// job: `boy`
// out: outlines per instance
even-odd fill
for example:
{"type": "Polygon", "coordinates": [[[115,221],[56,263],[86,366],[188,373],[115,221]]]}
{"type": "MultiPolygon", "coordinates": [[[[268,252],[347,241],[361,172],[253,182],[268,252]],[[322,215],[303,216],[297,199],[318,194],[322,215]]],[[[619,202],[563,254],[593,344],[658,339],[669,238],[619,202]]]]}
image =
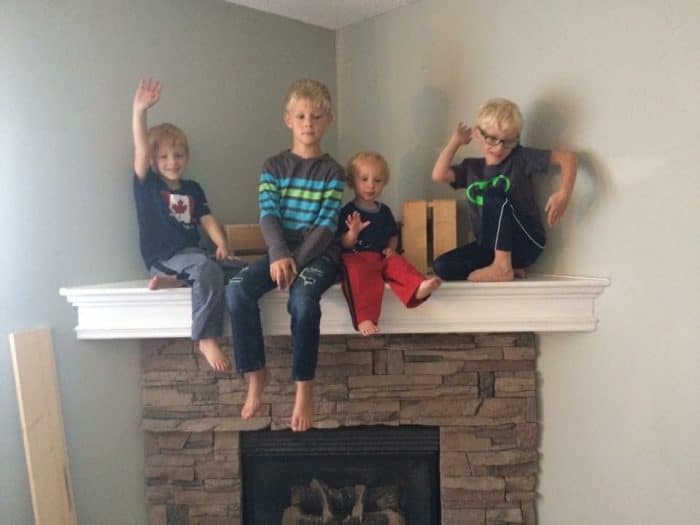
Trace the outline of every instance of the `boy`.
{"type": "Polygon", "coordinates": [[[389,168],[384,158],[379,153],[361,152],[353,156],[348,162],[346,171],[349,184],[355,192],[355,199],[341,209],[339,229],[340,239],[343,248],[342,259],[344,270],[343,290],[349,305],[354,326],[364,337],[379,332],[377,324],[380,314],[385,280],[406,307],[413,308],[423,303],[433,291],[440,287],[441,281],[435,277],[427,279],[404,258],[396,253],[398,241],[398,229],[390,208],[377,200],[380,196],[389,179],[389,168]]]}
{"type": "Polygon", "coordinates": [[[142,256],[151,275],[149,289],[181,286],[185,283],[192,284],[192,337],[213,370],[220,371],[230,370],[230,362],[219,346],[217,338],[222,335],[224,277],[221,268],[200,249],[198,225],[202,227],[216,246],[216,258],[221,261],[229,258],[226,236],[210,210],[204,192],[198,183],[182,178],[189,156],[187,138],[180,129],[171,124],[162,124],[147,130],[146,117],[147,110],[158,102],[161,89],[159,82],[150,80],[140,80],[133,102],[134,175],[134,190],[140,234],[140,247],[142,256]]]}
{"type": "Polygon", "coordinates": [[[268,249],[268,255],[251,264],[229,283],[226,292],[226,300],[231,319],[235,362],[238,372],[248,374],[249,383],[247,397],[240,416],[245,419],[252,417],[261,406],[262,393],[267,379],[262,330],[258,305],[259,298],[272,289],[289,290],[288,309],[291,316],[291,330],[293,342],[293,359],[292,376],[296,383],[296,395],[291,422],[292,431],[304,431],[311,427],[313,417],[312,388],[317,361],[320,327],[320,299],[323,292],[335,282],[339,247],[333,243],[344,186],[343,168],[327,154],[322,154],[321,141],[324,133],[333,120],[330,94],[326,86],[316,80],[295,81],[288,90],[283,118],[292,135],[292,147],[266,160],[259,181],[260,226],[268,249]]]}
{"type": "Polygon", "coordinates": [[[573,189],[577,167],[576,159],[573,153],[559,150],[544,150],[519,146],[519,138],[523,125],[523,118],[517,105],[505,99],[497,98],[488,101],[480,107],[474,132],[484,158],[467,158],[461,164],[450,166],[459,147],[470,143],[473,131],[463,123],[459,124],[435,163],[432,174],[433,181],[448,183],[455,189],[466,188],[471,224],[476,237],[474,242],[441,255],[433,263],[434,272],[445,280],[469,280],[475,282],[506,281],[525,276],[525,268],[532,264],[544,249],[545,233],[534,197],[532,177],[546,171],[550,165],[558,166],[563,176],[559,189],[551,195],[545,207],[548,225],[553,226],[558,222],[565,211],[573,189]]]}

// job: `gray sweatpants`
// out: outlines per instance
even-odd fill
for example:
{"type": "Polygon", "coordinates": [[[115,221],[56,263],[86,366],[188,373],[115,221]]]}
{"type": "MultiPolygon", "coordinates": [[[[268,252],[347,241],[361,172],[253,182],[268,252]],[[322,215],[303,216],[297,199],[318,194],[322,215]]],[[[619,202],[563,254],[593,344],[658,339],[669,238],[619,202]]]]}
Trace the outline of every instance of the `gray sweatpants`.
{"type": "Polygon", "coordinates": [[[224,293],[224,274],[217,262],[208,257],[201,248],[185,248],[168,259],[161,260],[151,266],[150,272],[152,276],[163,274],[176,275],[179,279],[188,283],[192,289],[192,339],[196,341],[221,336],[223,331],[224,293]]]}

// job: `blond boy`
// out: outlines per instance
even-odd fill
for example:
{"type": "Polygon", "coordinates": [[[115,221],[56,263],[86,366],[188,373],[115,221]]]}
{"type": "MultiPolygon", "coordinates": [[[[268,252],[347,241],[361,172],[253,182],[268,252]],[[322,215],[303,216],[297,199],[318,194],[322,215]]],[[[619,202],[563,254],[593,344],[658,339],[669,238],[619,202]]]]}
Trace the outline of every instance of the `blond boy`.
{"type": "Polygon", "coordinates": [[[313,402],[312,393],[318,353],[321,314],[319,302],[322,294],[335,282],[339,249],[333,243],[344,186],[344,174],[341,166],[321,149],[321,139],[333,120],[329,90],[321,82],[305,79],[294,82],[288,90],[283,118],[292,135],[292,148],[266,159],[259,180],[260,224],[269,253],[260,260],[252,263],[230,282],[226,290],[226,302],[231,318],[235,363],[238,371],[249,376],[248,394],[240,416],[245,419],[252,417],[261,407],[263,390],[267,380],[263,339],[258,300],[272,289],[289,290],[288,309],[291,316],[292,352],[292,378],[296,383],[296,396],[290,425],[293,431],[306,431],[313,424],[313,402]]]}
{"type": "Polygon", "coordinates": [[[160,97],[161,87],[157,81],[141,80],[134,96],[133,105],[134,175],[134,190],[140,234],[140,246],[142,257],[151,274],[149,288],[153,289],[191,284],[192,288],[192,337],[213,370],[222,371],[230,369],[230,362],[219,346],[217,339],[223,333],[224,277],[221,269],[199,246],[199,225],[216,245],[216,258],[221,261],[230,257],[224,232],[210,210],[204,192],[199,183],[182,178],[189,159],[188,141],[184,133],[173,124],[161,124],[148,130],[146,120],[147,110],[157,103],[160,97]]]}
{"type": "Polygon", "coordinates": [[[559,189],[549,197],[545,207],[548,225],[553,226],[560,220],[567,207],[573,189],[577,167],[576,157],[573,153],[559,150],[544,150],[520,146],[519,139],[524,124],[518,105],[506,99],[496,98],[488,101],[479,108],[475,131],[460,122],[434,164],[432,179],[437,182],[448,183],[455,189],[464,188],[469,206],[471,224],[476,238],[474,242],[441,255],[433,263],[434,273],[446,280],[468,280],[476,282],[509,281],[517,275],[524,277],[524,270],[535,261],[545,247],[545,232],[535,199],[532,178],[547,171],[550,166],[558,166],[563,177],[559,189]],[[458,165],[451,165],[459,147],[470,143],[473,134],[484,157],[466,159],[458,165]]]}

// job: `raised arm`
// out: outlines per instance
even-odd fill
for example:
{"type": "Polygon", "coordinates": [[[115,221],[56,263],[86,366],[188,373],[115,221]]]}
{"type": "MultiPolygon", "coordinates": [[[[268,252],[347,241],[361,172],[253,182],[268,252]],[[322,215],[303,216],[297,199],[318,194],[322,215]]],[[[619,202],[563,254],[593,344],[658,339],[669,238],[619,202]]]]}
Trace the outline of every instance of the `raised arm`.
{"type": "Polygon", "coordinates": [[[439,155],[433,168],[432,175],[432,180],[441,183],[452,183],[455,179],[454,173],[451,167],[455,154],[460,147],[467,144],[471,141],[471,129],[464,123],[460,122],[450,137],[448,142],[439,155]]]}
{"type": "Polygon", "coordinates": [[[577,160],[575,154],[568,151],[556,150],[552,150],[550,160],[550,164],[559,167],[562,177],[559,189],[550,196],[545,207],[545,211],[547,214],[547,220],[549,227],[557,224],[563,215],[566,209],[573,190],[577,172],[577,160]]]}
{"type": "Polygon", "coordinates": [[[159,82],[149,79],[142,79],[137,88],[133,101],[133,116],[132,125],[134,145],[134,172],[141,181],[146,177],[150,164],[150,157],[148,145],[146,116],[147,110],[159,101],[161,87],[159,82]]]}

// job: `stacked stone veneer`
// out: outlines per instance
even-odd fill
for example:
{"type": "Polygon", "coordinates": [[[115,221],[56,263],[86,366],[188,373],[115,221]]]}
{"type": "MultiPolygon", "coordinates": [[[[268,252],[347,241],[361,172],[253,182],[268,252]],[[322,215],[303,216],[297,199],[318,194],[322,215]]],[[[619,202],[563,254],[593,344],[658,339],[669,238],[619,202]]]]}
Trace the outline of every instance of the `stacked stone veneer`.
{"type": "MultiPolygon", "coordinates": [[[[457,525],[536,524],[535,505],[538,457],[538,427],[536,421],[536,379],[534,338],[532,334],[485,335],[459,334],[432,334],[371,337],[331,336],[322,337],[315,390],[316,427],[323,428],[374,424],[389,425],[414,424],[440,426],[440,485],[443,524],[457,525]]],[[[143,429],[145,433],[146,462],[145,475],[150,524],[241,524],[241,487],[239,432],[249,430],[287,428],[293,406],[294,384],[289,379],[291,372],[290,338],[286,337],[266,338],[267,362],[271,375],[260,416],[243,422],[238,416],[245,397],[245,383],[236,375],[209,372],[206,364],[188,340],[143,341],[143,429]]]]}

